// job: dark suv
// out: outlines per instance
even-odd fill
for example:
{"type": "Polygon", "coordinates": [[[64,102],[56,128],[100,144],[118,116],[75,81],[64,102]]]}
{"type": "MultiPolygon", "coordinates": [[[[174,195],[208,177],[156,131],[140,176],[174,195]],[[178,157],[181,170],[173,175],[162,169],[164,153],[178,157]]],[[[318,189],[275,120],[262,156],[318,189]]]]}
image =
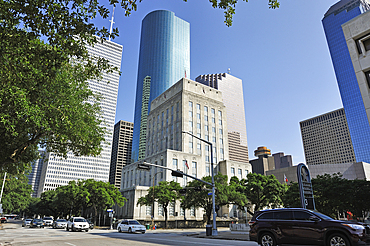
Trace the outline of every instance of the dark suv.
{"type": "Polygon", "coordinates": [[[257,242],[263,246],[275,246],[281,244],[316,245],[339,246],[370,245],[370,227],[365,224],[357,222],[335,220],[325,215],[318,212],[300,208],[286,208],[280,209],[265,210],[256,212],[249,223],[250,227],[249,237],[251,241],[257,242]]]}

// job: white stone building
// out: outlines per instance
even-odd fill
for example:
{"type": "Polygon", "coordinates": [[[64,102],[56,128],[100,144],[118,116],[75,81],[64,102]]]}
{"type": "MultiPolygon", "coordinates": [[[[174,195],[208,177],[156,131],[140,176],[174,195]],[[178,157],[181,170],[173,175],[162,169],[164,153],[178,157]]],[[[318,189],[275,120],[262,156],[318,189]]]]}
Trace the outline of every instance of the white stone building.
{"type": "MultiPolygon", "coordinates": [[[[146,152],[144,161],[182,171],[198,178],[211,175],[210,154],[210,146],[203,142],[183,132],[189,132],[203,139],[212,143],[213,155],[213,162],[215,166],[215,174],[219,171],[223,174],[227,174],[229,178],[234,175],[241,175],[241,178],[245,178],[246,174],[252,171],[251,164],[242,162],[229,161],[228,148],[226,109],[222,99],[222,92],[197,82],[183,78],[151,102],[151,110],[148,117],[146,152]]],[[[138,170],[136,163],[123,167],[122,174],[121,191],[128,200],[124,207],[118,209],[117,217],[132,218],[143,220],[151,220],[152,206],[137,206],[137,201],[141,196],[145,196],[150,186],[156,185],[161,181],[169,181],[174,180],[184,187],[192,178],[183,178],[173,177],[168,169],[153,168],[149,171],[138,170]]],[[[179,201],[169,208],[169,220],[179,220],[184,218],[184,212],[188,220],[203,220],[203,209],[184,211],[180,208],[179,201]]],[[[154,220],[164,220],[163,209],[155,203],[154,210],[154,220]]],[[[231,211],[219,211],[220,216],[231,211]]]]}

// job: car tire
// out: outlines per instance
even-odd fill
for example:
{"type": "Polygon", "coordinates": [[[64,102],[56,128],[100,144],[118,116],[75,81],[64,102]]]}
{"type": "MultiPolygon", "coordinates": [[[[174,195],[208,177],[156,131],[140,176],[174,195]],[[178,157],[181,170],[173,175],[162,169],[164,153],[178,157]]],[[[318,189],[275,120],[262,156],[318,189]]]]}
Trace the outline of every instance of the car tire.
{"type": "Polygon", "coordinates": [[[90,230],[88,229],[84,230],[87,232],[90,230]]]}
{"type": "Polygon", "coordinates": [[[118,227],[118,232],[121,233],[122,231],[120,227],[118,227]]]}
{"type": "Polygon", "coordinates": [[[76,231],[74,227],[75,226],[72,226],[71,231],[74,232],[76,231]]]}
{"type": "Polygon", "coordinates": [[[145,234],[145,232],[142,232],[142,234],[145,234]]]}
{"type": "Polygon", "coordinates": [[[128,230],[128,233],[132,233],[132,229],[130,227],[128,230]]]}
{"type": "Polygon", "coordinates": [[[260,245],[263,246],[277,246],[277,243],[275,238],[271,233],[267,232],[263,232],[260,237],[260,245]]]}
{"type": "Polygon", "coordinates": [[[333,246],[337,245],[350,246],[350,244],[347,238],[342,234],[339,233],[335,233],[331,235],[328,238],[327,242],[327,246],[333,246]]]}
{"type": "Polygon", "coordinates": [[[66,231],[69,231],[69,229],[67,225],[66,227],[66,231]]]}

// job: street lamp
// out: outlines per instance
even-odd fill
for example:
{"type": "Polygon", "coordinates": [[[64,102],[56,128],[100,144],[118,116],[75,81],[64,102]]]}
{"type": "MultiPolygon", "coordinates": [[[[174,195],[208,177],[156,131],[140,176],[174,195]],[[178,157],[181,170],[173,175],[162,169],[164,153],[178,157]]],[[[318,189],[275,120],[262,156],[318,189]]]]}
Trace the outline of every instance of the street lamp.
{"type": "Polygon", "coordinates": [[[211,162],[210,160],[211,166],[212,185],[212,201],[213,219],[212,236],[214,236],[218,235],[216,224],[216,219],[215,200],[215,187],[214,176],[213,157],[213,150],[212,143],[201,138],[196,136],[189,132],[182,131],[182,133],[184,133],[188,134],[197,139],[204,142],[209,145],[210,145],[211,155],[211,162]]]}
{"type": "Polygon", "coordinates": [[[154,226],[154,206],[155,200],[154,202],[154,197],[155,187],[154,189],[155,182],[155,178],[157,174],[162,173],[162,171],[158,171],[160,172],[156,172],[153,176],[153,196],[152,211],[152,229],[154,226]]]}

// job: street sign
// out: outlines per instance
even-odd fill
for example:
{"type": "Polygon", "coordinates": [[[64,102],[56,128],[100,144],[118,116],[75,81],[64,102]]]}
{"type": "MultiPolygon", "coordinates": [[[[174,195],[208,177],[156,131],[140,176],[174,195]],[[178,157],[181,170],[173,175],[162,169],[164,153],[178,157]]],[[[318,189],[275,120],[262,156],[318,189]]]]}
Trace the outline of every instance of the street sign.
{"type": "Polygon", "coordinates": [[[113,212],[113,209],[107,209],[107,212],[113,212]]]}
{"type": "Polygon", "coordinates": [[[298,165],[297,169],[297,173],[299,188],[302,208],[304,208],[308,209],[315,210],[315,205],[312,187],[311,179],[309,170],[305,164],[302,163],[298,165]]]}
{"type": "Polygon", "coordinates": [[[212,192],[209,192],[208,195],[212,195],[212,192]]]}

